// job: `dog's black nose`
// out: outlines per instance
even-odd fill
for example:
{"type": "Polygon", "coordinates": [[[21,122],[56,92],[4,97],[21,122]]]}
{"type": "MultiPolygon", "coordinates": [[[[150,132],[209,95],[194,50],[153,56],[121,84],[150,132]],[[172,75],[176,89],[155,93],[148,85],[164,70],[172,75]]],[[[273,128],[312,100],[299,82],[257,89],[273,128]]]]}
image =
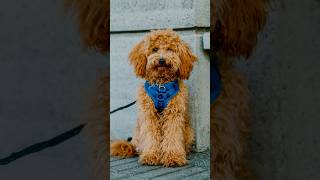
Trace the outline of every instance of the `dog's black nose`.
{"type": "Polygon", "coordinates": [[[160,58],[159,60],[159,64],[162,65],[165,63],[165,59],[164,58],[160,58]]]}

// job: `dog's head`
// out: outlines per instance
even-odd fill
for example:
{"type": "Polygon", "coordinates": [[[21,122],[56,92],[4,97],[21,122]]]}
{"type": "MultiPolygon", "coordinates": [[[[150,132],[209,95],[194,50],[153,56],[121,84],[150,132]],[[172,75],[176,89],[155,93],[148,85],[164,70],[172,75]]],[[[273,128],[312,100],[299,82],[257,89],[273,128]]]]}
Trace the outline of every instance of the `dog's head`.
{"type": "Polygon", "coordinates": [[[212,40],[211,46],[213,50],[222,53],[227,56],[240,56],[249,57],[257,42],[257,35],[262,29],[266,22],[267,13],[266,9],[267,1],[269,0],[214,0],[211,4],[211,8],[213,12],[213,16],[211,19],[211,27],[213,28],[211,36],[212,40]]]}
{"type": "Polygon", "coordinates": [[[131,51],[129,55],[129,59],[130,63],[134,66],[135,72],[138,77],[144,78],[148,80],[153,81],[161,79],[165,81],[168,81],[176,79],[188,79],[193,67],[193,63],[195,62],[197,58],[192,52],[190,48],[187,43],[180,39],[177,33],[172,30],[168,29],[166,30],[160,30],[152,31],[144,37],[144,39],[135,45],[131,51]]]}

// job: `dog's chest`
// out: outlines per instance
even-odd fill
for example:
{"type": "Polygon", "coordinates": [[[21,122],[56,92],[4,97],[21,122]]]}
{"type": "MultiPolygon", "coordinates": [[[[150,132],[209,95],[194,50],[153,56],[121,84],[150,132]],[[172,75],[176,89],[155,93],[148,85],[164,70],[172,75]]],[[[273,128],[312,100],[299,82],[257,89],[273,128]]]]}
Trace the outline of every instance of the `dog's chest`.
{"type": "Polygon", "coordinates": [[[162,84],[150,84],[147,80],[145,83],[144,87],[147,94],[152,100],[155,108],[156,108],[158,112],[162,112],[167,106],[172,98],[177,95],[179,91],[179,87],[178,80],[177,80],[175,81],[174,81],[162,84]]]}

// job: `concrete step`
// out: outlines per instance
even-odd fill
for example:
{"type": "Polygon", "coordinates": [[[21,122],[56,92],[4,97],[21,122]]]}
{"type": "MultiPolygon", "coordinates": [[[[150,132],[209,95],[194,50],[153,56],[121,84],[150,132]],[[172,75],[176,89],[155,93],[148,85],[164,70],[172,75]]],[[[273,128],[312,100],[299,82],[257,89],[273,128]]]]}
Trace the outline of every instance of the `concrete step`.
{"type": "Polygon", "coordinates": [[[188,159],[188,165],[182,167],[178,167],[168,168],[161,166],[143,166],[138,163],[138,157],[130,158],[126,159],[112,158],[110,160],[110,178],[113,180],[127,179],[132,180],[151,179],[164,180],[168,180],[172,179],[176,180],[181,179],[195,179],[199,180],[206,179],[210,179],[210,158],[209,151],[205,151],[205,152],[189,154],[188,159]]]}

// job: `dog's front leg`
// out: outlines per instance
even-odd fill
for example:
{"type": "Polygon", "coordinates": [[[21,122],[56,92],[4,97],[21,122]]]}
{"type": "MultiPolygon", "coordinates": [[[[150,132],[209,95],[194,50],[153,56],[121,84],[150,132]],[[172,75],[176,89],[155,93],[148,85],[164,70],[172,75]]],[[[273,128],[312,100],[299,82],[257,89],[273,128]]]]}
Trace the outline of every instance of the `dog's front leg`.
{"type": "Polygon", "coordinates": [[[139,146],[141,150],[139,161],[141,164],[152,165],[156,165],[160,164],[161,155],[160,151],[160,147],[161,137],[159,121],[157,120],[158,118],[154,113],[150,112],[145,114],[145,116],[142,121],[141,124],[139,135],[140,142],[139,146]]]}
{"type": "Polygon", "coordinates": [[[182,113],[170,113],[166,115],[165,115],[163,120],[164,122],[162,129],[163,131],[163,140],[161,144],[163,155],[161,161],[163,165],[168,167],[175,166],[182,166],[186,164],[187,163],[186,156],[186,151],[184,141],[184,130],[185,126],[184,125],[186,120],[182,113]]]}

